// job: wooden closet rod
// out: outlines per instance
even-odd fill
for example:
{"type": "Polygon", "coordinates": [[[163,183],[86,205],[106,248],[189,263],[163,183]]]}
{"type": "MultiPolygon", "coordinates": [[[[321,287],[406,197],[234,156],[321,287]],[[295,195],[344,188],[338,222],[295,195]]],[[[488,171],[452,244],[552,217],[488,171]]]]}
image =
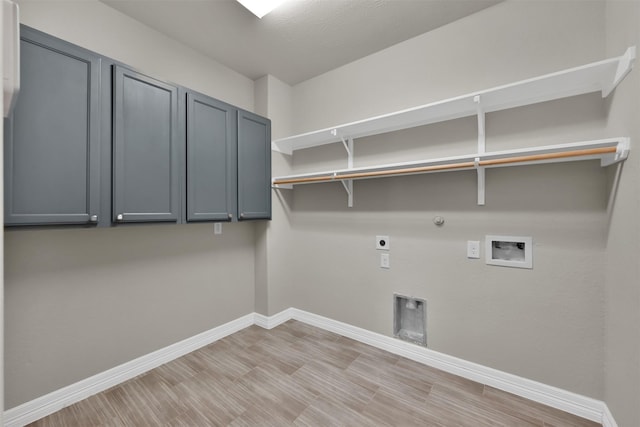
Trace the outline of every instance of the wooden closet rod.
{"type": "Polygon", "coordinates": [[[480,166],[486,166],[533,161],[556,159],[575,157],[616,153],[617,147],[613,146],[611,147],[607,147],[577,150],[562,152],[531,155],[499,159],[487,160],[479,162],[480,166]]]}
{"type": "MultiPolygon", "coordinates": [[[[462,162],[449,164],[405,168],[368,172],[343,173],[339,175],[325,175],[313,177],[282,179],[273,182],[274,185],[293,184],[336,181],[350,179],[381,177],[410,174],[471,168],[476,166],[475,162],[462,162]]],[[[613,153],[617,152],[617,148],[615,147],[607,147],[577,150],[563,152],[539,154],[486,160],[479,161],[477,166],[490,166],[499,165],[556,159],[613,153]]]]}

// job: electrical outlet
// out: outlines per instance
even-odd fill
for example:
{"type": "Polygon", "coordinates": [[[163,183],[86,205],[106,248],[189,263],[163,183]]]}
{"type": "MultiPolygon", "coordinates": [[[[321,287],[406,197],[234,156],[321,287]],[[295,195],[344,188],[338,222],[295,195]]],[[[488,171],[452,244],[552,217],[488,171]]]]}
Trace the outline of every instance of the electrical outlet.
{"type": "Polygon", "coordinates": [[[476,259],[480,258],[480,242],[478,241],[468,241],[467,244],[467,257],[471,259],[476,259]]]}
{"type": "Polygon", "coordinates": [[[219,235],[222,234],[222,223],[214,223],[214,233],[215,235],[219,235]]]}
{"type": "Polygon", "coordinates": [[[376,249],[379,250],[390,250],[390,241],[389,236],[380,235],[376,235],[376,249]]]}
{"type": "Polygon", "coordinates": [[[390,254],[388,253],[383,253],[381,254],[380,255],[380,267],[384,269],[390,269],[390,254]]]}

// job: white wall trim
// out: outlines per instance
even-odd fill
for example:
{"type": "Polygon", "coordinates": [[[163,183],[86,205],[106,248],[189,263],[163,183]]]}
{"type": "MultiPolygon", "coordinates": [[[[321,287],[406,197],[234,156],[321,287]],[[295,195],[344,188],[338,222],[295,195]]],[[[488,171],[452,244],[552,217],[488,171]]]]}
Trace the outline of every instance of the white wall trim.
{"type": "Polygon", "coordinates": [[[4,425],[8,427],[20,427],[35,421],[100,392],[124,382],[141,374],[189,353],[256,323],[254,312],[227,323],[130,361],[25,403],[4,412],[4,425]]]}
{"type": "Polygon", "coordinates": [[[258,313],[254,313],[255,319],[255,324],[266,329],[271,329],[285,322],[294,318],[294,314],[296,309],[292,308],[288,308],[272,316],[266,316],[258,313]]]}
{"type": "Polygon", "coordinates": [[[289,308],[272,316],[253,313],[123,364],[8,410],[4,412],[6,427],[20,427],[60,410],[65,407],[126,381],[163,364],[196,350],[222,338],[254,324],[267,329],[273,328],[289,320],[294,319],[330,331],[418,362],[561,410],[593,421],[602,423],[604,427],[618,427],[608,407],[604,402],[451,356],[351,325],[301,310],[293,308],[289,308]]]}
{"type": "Polygon", "coordinates": [[[603,427],[618,427],[618,426],[610,410],[606,404],[602,404],[604,405],[602,423],[603,427]]]}
{"type": "Polygon", "coordinates": [[[432,367],[529,399],[596,422],[602,422],[603,418],[604,402],[571,392],[474,363],[428,349],[423,347],[317,315],[300,310],[293,309],[293,319],[342,335],[432,367]]]}

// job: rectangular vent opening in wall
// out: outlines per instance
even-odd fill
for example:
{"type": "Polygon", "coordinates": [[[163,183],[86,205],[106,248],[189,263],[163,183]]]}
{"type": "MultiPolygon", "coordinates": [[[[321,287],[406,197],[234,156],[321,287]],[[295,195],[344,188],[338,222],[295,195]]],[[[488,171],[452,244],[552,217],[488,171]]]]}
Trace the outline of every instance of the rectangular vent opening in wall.
{"type": "Polygon", "coordinates": [[[426,327],[426,300],[394,294],[394,337],[423,346],[427,346],[426,327]]]}

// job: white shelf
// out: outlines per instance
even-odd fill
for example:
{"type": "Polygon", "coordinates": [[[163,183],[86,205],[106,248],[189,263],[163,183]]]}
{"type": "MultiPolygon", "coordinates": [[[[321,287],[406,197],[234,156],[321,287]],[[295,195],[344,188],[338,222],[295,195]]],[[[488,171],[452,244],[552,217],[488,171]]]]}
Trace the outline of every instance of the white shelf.
{"type": "Polygon", "coordinates": [[[393,163],[373,166],[326,171],[277,177],[273,179],[273,187],[278,188],[292,188],[293,185],[385,177],[393,176],[486,168],[505,167],[509,166],[599,159],[603,167],[625,160],[628,156],[630,145],[629,138],[621,137],[598,140],[490,152],[398,163],[393,163]]]}
{"type": "Polygon", "coordinates": [[[378,134],[439,122],[491,112],[599,91],[605,98],[631,70],[636,56],[636,47],[631,47],[621,56],[510,84],[371,118],[277,140],[272,142],[272,150],[291,155],[296,150],[338,142],[378,134]]]}
{"type": "Polygon", "coordinates": [[[628,156],[630,143],[628,138],[618,138],[491,152],[485,152],[485,113],[491,112],[599,91],[605,98],[631,70],[636,56],[636,47],[631,47],[621,56],[506,85],[368,119],[278,140],[272,142],[272,150],[291,155],[296,150],[338,142],[342,142],[347,152],[347,169],[275,177],[272,183],[275,189],[292,189],[293,185],[336,181],[342,184],[348,195],[348,207],[353,206],[353,180],[403,175],[475,169],[477,173],[478,205],[485,205],[485,168],[545,163],[600,159],[602,167],[625,160],[628,156]],[[478,134],[477,152],[467,155],[354,168],[354,139],[469,116],[478,116],[478,134]]]}

